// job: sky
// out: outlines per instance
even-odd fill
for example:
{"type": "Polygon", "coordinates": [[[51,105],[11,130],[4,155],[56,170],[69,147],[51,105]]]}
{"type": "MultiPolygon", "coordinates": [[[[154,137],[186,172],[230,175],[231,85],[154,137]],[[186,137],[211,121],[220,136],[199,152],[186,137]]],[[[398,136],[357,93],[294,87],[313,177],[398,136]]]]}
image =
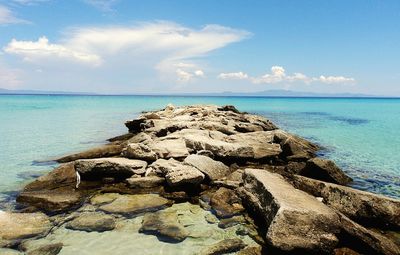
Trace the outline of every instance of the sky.
{"type": "Polygon", "coordinates": [[[342,0],[328,1],[305,0],[153,0],[0,0],[0,88],[107,93],[115,93],[234,92],[253,92],[278,89],[324,93],[360,93],[372,95],[400,96],[400,1],[396,0],[342,0]]]}

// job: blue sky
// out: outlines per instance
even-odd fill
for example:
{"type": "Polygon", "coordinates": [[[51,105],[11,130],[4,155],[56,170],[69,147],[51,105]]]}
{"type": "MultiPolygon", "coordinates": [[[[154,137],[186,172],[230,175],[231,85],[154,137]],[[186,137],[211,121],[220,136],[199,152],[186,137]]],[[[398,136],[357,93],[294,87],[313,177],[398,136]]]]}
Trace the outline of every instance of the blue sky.
{"type": "Polygon", "coordinates": [[[400,96],[400,1],[358,0],[347,1],[285,0],[276,1],[236,0],[170,0],[166,1],[90,0],[0,0],[0,88],[101,92],[106,93],[165,92],[210,92],[229,91],[244,92],[277,89],[334,93],[348,92],[395,96],[400,96]]]}

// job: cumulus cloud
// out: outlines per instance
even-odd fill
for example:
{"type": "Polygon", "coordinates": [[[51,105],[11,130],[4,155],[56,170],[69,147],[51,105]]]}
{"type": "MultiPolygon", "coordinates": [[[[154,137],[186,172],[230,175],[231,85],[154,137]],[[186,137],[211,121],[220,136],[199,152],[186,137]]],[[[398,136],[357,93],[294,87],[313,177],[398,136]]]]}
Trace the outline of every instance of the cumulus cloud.
{"type": "Polygon", "coordinates": [[[27,21],[16,17],[14,13],[8,8],[6,6],[0,5],[0,25],[16,24],[25,23],[30,23],[27,21]]]}
{"type": "Polygon", "coordinates": [[[221,73],[218,76],[219,79],[228,80],[247,80],[255,84],[272,84],[286,82],[292,83],[297,82],[302,82],[308,84],[314,82],[318,82],[328,84],[350,83],[354,83],[356,79],[342,76],[326,76],[322,75],[318,77],[308,77],[307,75],[300,73],[295,73],[292,75],[287,75],[285,69],[280,66],[271,66],[271,72],[258,77],[252,77],[247,74],[243,72],[221,73]]]}
{"type": "Polygon", "coordinates": [[[76,51],[72,49],[59,44],[51,44],[46,37],[41,37],[36,41],[18,41],[14,38],[4,49],[5,52],[22,56],[25,61],[31,61],[42,60],[46,58],[54,58],[52,57],[74,60],[79,62],[88,63],[94,65],[99,65],[101,62],[101,58],[94,54],[87,53],[76,51]]]}
{"type": "Polygon", "coordinates": [[[249,77],[248,74],[241,72],[234,72],[232,73],[220,73],[217,78],[222,79],[241,80],[250,78],[249,77]]]}

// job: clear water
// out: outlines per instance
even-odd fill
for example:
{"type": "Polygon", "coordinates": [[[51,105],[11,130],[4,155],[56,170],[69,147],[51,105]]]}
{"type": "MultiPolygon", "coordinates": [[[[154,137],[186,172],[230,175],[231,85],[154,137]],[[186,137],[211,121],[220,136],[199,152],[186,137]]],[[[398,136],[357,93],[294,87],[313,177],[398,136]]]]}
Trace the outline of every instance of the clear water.
{"type": "Polygon", "coordinates": [[[241,110],[265,115],[284,129],[310,139],[325,147],[321,154],[336,161],[355,181],[352,185],[358,188],[395,197],[400,198],[400,99],[344,99],[322,98],[281,98],[175,97],[143,96],[85,96],[1,95],[0,100],[0,193],[0,207],[29,179],[53,168],[53,165],[41,165],[33,162],[43,160],[89,148],[102,143],[109,137],[125,133],[124,121],[136,117],[141,111],[159,109],[170,103],[177,105],[202,104],[232,104],[241,110]]]}

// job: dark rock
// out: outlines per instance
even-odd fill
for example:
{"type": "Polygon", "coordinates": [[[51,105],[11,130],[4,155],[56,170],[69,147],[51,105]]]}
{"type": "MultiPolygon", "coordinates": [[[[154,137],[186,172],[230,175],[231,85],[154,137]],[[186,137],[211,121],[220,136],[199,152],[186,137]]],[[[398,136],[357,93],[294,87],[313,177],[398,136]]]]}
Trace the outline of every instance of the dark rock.
{"type": "Polygon", "coordinates": [[[189,233],[184,227],[183,225],[178,222],[178,218],[176,212],[172,211],[173,212],[160,211],[155,213],[149,213],[145,214],[142,222],[142,226],[139,231],[143,233],[152,234],[158,235],[162,240],[176,242],[180,242],[186,239],[189,233]]]}
{"type": "Polygon", "coordinates": [[[230,111],[238,114],[242,113],[238,110],[237,110],[235,106],[231,105],[224,105],[226,106],[219,107],[218,110],[221,111],[230,111]]]}
{"type": "Polygon", "coordinates": [[[315,180],[301,176],[294,175],[291,179],[296,188],[300,189],[318,197],[322,197],[325,204],[341,212],[350,218],[362,224],[369,226],[374,226],[382,228],[400,229],[400,200],[390,198],[380,195],[358,190],[352,188],[329,183],[315,180]]]}
{"type": "Polygon", "coordinates": [[[314,158],[307,161],[306,166],[299,173],[299,174],[310,178],[319,180],[338,184],[345,185],[353,180],[348,176],[338,167],[336,165],[333,161],[325,159],[318,158],[314,158]]]}
{"type": "Polygon", "coordinates": [[[146,121],[146,118],[142,117],[143,118],[140,118],[128,121],[125,122],[125,126],[127,127],[130,133],[138,133],[143,130],[143,127],[146,121]]]}
{"type": "Polygon", "coordinates": [[[304,139],[294,135],[285,132],[281,130],[274,130],[274,141],[280,144],[283,151],[282,155],[291,160],[303,161],[315,157],[316,153],[319,149],[318,146],[304,139]]]}
{"type": "Polygon", "coordinates": [[[241,239],[235,238],[233,239],[226,239],[219,242],[204,250],[199,254],[203,255],[218,255],[236,252],[246,247],[246,245],[241,239]]]}
{"type": "Polygon", "coordinates": [[[132,189],[133,188],[153,188],[161,185],[165,182],[165,178],[157,176],[148,176],[144,177],[132,177],[126,180],[132,189]]]}
{"type": "Polygon", "coordinates": [[[115,228],[116,224],[114,217],[100,213],[94,212],[86,212],[88,213],[83,213],[66,224],[66,228],[70,229],[90,232],[94,231],[98,232],[102,232],[112,230],[115,228]]]}
{"type": "Polygon", "coordinates": [[[63,157],[56,160],[56,161],[60,163],[64,163],[74,161],[80,159],[89,159],[107,157],[111,157],[115,156],[120,155],[123,149],[123,146],[118,144],[109,144],[111,145],[106,145],[88,150],[83,152],[78,153],[63,157]]]}
{"type": "Polygon", "coordinates": [[[91,159],[77,160],[75,163],[75,168],[80,174],[83,180],[87,179],[92,180],[101,179],[105,177],[112,177],[121,179],[125,179],[130,177],[135,174],[144,174],[147,166],[147,162],[141,160],[137,160],[122,158],[100,158],[96,159],[91,159]]]}
{"type": "Polygon", "coordinates": [[[289,252],[297,252],[310,253],[310,252],[323,254],[332,252],[338,242],[338,240],[335,234],[339,232],[339,216],[331,209],[320,202],[315,198],[302,191],[296,189],[284,180],[282,176],[264,170],[252,169],[246,169],[244,176],[244,188],[240,189],[245,201],[260,215],[263,217],[266,225],[266,240],[268,244],[282,251],[289,252]]]}
{"type": "Polygon", "coordinates": [[[244,208],[241,203],[242,202],[240,198],[235,192],[235,191],[222,187],[216,191],[212,196],[210,202],[210,204],[218,217],[221,218],[228,218],[237,215],[241,214],[244,210],[244,208]]]}
{"type": "Polygon", "coordinates": [[[109,139],[107,139],[107,141],[112,142],[120,141],[124,141],[128,140],[134,136],[135,135],[131,133],[127,133],[127,134],[120,135],[109,139]]]}
{"type": "Polygon", "coordinates": [[[260,246],[249,246],[251,247],[247,247],[241,250],[236,254],[238,255],[262,255],[262,247],[260,246]]]}

